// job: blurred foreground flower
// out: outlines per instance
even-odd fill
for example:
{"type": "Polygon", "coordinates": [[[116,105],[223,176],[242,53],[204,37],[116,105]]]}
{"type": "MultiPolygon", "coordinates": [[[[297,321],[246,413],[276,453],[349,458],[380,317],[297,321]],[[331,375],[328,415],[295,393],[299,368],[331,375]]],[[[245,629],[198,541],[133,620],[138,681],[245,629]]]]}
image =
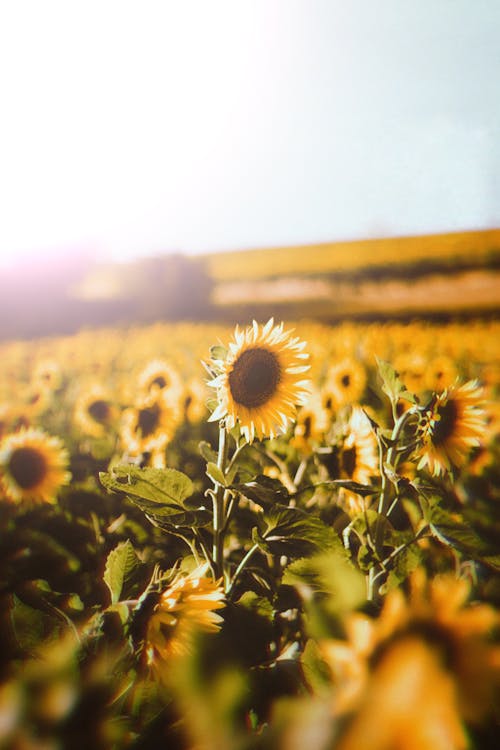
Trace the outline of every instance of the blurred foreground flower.
{"type": "Polygon", "coordinates": [[[307,343],[292,335],[292,330],[284,331],[282,323],[274,327],[272,318],[262,327],[254,321],[253,325],[241,332],[236,326],[234,341],[229,344],[229,352],[226,360],[217,362],[222,372],[208,384],[217,388],[219,404],[208,421],[215,421],[226,417],[226,425],[230,430],[239,422],[243,434],[250,443],[255,438],[273,437],[286,431],[289,422],[295,418],[297,405],[303,405],[307,400],[309,393],[309,382],[301,378],[310,367],[305,362],[309,356],[304,350],[307,343]]]}
{"type": "Polygon", "coordinates": [[[5,436],[0,445],[0,482],[8,498],[16,502],[28,501],[54,503],[59,488],[69,482],[71,476],[67,469],[69,457],[67,452],[59,438],[51,436],[41,430],[30,428],[5,436]]]}
{"type": "Polygon", "coordinates": [[[463,721],[478,725],[492,713],[495,693],[500,685],[500,648],[489,640],[492,630],[500,624],[499,614],[487,604],[465,605],[470,589],[467,581],[447,575],[427,581],[423,569],[413,573],[408,599],[399,588],[388,594],[378,619],[372,619],[359,614],[351,615],[346,624],[348,641],[325,641],[320,644],[321,651],[331,670],[334,683],[334,711],[337,716],[352,712],[352,719],[338,746],[340,750],[368,747],[374,750],[457,750],[468,747],[463,721]]]}
{"type": "Polygon", "coordinates": [[[188,574],[178,573],[167,589],[163,592],[147,625],[145,649],[147,663],[160,680],[166,673],[171,657],[180,656],[190,653],[195,636],[201,632],[217,632],[223,620],[215,611],[225,606],[221,582],[205,576],[209,565],[205,564],[198,567],[188,574]]]}
{"type": "Polygon", "coordinates": [[[459,467],[465,463],[471,448],[479,446],[486,429],[486,415],[482,408],[483,392],[477,381],[469,381],[461,386],[454,385],[435,396],[424,418],[421,430],[423,445],[421,449],[421,458],[417,468],[428,467],[430,472],[435,476],[451,470],[452,466],[459,467]]]}

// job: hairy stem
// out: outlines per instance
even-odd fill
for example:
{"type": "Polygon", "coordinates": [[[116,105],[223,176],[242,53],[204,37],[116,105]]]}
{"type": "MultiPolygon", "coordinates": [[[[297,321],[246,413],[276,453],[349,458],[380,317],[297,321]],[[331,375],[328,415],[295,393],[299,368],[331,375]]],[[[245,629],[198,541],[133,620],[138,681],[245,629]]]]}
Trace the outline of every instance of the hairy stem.
{"type": "MultiPolygon", "coordinates": [[[[222,484],[215,482],[212,496],[213,502],[213,536],[212,557],[214,570],[214,574],[217,579],[223,576],[223,552],[224,530],[224,497],[225,489],[222,484]]],[[[217,465],[221,472],[225,475],[227,460],[227,432],[225,424],[223,420],[219,424],[219,441],[217,465]]]]}

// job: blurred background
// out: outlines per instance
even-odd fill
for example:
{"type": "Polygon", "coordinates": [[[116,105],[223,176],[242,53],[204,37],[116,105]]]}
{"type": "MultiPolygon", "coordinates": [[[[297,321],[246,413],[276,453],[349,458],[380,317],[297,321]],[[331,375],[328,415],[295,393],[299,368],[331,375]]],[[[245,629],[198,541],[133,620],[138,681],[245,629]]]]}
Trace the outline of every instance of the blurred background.
{"type": "Polygon", "coordinates": [[[0,128],[0,337],[4,339],[72,332],[83,326],[172,319],[237,320],[274,313],[289,317],[305,314],[322,319],[468,315],[497,315],[499,306],[500,210],[500,101],[498,97],[500,5],[492,0],[421,0],[415,3],[326,0],[170,1],[142,3],[88,0],[84,3],[19,1],[0,8],[0,86],[3,113],[0,128]]]}

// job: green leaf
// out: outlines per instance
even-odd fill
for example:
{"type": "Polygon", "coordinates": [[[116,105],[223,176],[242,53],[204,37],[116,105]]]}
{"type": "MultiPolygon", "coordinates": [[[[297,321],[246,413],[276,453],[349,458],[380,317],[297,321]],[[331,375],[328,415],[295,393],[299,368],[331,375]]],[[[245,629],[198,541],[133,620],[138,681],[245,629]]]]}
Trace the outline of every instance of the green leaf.
{"type": "Polygon", "coordinates": [[[289,493],[279,479],[269,477],[265,475],[259,475],[251,481],[244,483],[231,485],[231,488],[237,490],[242,495],[265,509],[276,504],[287,504],[289,500],[289,493]]]}
{"type": "Polygon", "coordinates": [[[309,589],[321,603],[321,608],[331,617],[336,617],[352,610],[364,603],[366,596],[365,579],[363,575],[350,561],[347,552],[339,542],[337,547],[314,555],[308,558],[302,558],[292,562],[287,568],[283,577],[283,583],[292,585],[298,588],[305,587],[309,589]]]}
{"type": "Polygon", "coordinates": [[[380,491],[380,488],[369,485],[365,485],[352,480],[337,479],[333,480],[328,480],[314,484],[314,487],[321,487],[344,488],[349,490],[363,497],[364,497],[376,494],[380,491]]]}
{"type": "Polygon", "coordinates": [[[310,639],[306,643],[304,649],[300,658],[300,662],[307,682],[313,689],[315,693],[322,691],[326,691],[331,688],[331,672],[321,655],[316,640],[310,639]]]}
{"type": "Polygon", "coordinates": [[[295,558],[310,554],[320,549],[324,549],[340,543],[336,533],[319,518],[310,514],[299,508],[278,508],[269,509],[264,518],[264,528],[256,529],[254,536],[254,542],[266,553],[286,555],[295,558]]]}
{"type": "Polygon", "coordinates": [[[224,475],[221,469],[213,462],[209,461],[207,464],[206,473],[209,477],[214,483],[219,485],[226,486],[226,480],[224,475]]]}
{"type": "Polygon", "coordinates": [[[212,345],[209,350],[211,359],[217,361],[225,361],[227,356],[227,350],[224,346],[220,345],[212,345]]]}
{"type": "Polygon", "coordinates": [[[210,444],[206,441],[200,441],[198,445],[199,452],[206,461],[216,463],[217,459],[217,453],[212,448],[210,444]]]}
{"type": "Polygon", "coordinates": [[[382,391],[388,396],[391,402],[394,406],[400,397],[415,404],[415,398],[406,388],[395,369],[389,362],[376,358],[380,377],[382,380],[382,391]]]}
{"type": "Polygon", "coordinates": [[[110,473],[100,472],[99,477],[101,482],[106,489],[125,493],[131,497],[143,499],[153,503],[174,505],[182,508],[183,501],[193,493],[194,489],[191,479],[181,472],[171,468],[160,469],[148,467],[140,468],[128,465],[117,465],[110,473]]]}
{"type": "Polygon", "coordinates": [[[500,569],[498,550],[492,543],[483,539],[469,526],[465,523],[461,517],[457,517],[437,506],[428,509],[426,516],[432,533],[442,542],[463,552],[471,558],[482,562],[496,569],[500,569]]]}
{"type": "Polygon", "coordinates": [[[110,591],[112,604],[116,604],[119,600],[123,587],[125,581],[139,563],[136,553],[133,546],[129,540],[118,544],[109,554],[106,561],[105,569],[103,579],[110,591]]]}

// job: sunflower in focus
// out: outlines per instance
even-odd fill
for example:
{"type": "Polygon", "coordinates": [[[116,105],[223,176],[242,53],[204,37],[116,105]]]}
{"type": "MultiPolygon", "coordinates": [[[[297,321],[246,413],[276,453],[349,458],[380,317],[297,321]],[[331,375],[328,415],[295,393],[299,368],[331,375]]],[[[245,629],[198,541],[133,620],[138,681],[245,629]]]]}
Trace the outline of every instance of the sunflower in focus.
{"type": "Polygon", "coordinates": [[[375,750],[449,750],[464,750],[468,746],[463,723],[479,724],[491,713],[496,689],[500,686],[500,647],[491,641],[491,635],[500,623],[499,613],[489,604],[466,604],[471,592],[469,582],[449,574],[428,581],[422,568],[411,575],[408,598],[400,588],[389,591],[378,619],[351,613],[345,624],[347,640],[326,640],[320,643],[320,650],[331,672],[334,691],[334,711],[336,715],[353,714],[353,719],[337,746],[342,750],[369,747],[375,750]]]}
{"type": "Polygon", "coordinates": [[[0,445],[0,481],[7,497],[14,502],[32,501],[42,503],[54,503],[60,487],[69,482],[71,476],[67,469],[69,456],[61,441],[56,437],[50,436],[41,430],[30,428],[5,436],[0,445]]]}
{"type": "Polygon", "coordinates": [[[216,581],[206,576],[208,564],[199,566],[188,574],[179,572],[167,588],[161,595],[147,624],[145,639],[145,653],[147,663],[161,681],[166,673],[172,658],[191,653],[196,635],[200,633],[211,633],[219,631],[223,619],[216,611],[224,607],[224,594],[220,580],[216,581]]]}
{"type": "Polygon", "coordinates": [[[469,381],[461,386],[455,385],[434,396],[423,418],[419,429],[422,443],[420,450],[420,458],[418,469],[425,467],[435,476],[465,464],[471,448],[478,446],[486,430],[486,415],[483,408],[483,392],[477,381],[469,381]]]}
{"type": "Polygon", "coordinates": [[[118,411],[107,389],[96,383],[82,391],[75,404],[74,413],[74,422],[83,434],[98,438],[104,436],[109,429],[116,424],[118,417],[118,411]]]}
{"type": "Polygon", "coordinates": [[[225,361],[217,360],[214,364],[221,373],[208,384],[217,389],[219,404],[208,421],[215,421],[225,418],[227,428],[232,429],[237,423],[249,443],[255,438],[273,437],[286,431],[289,424],[296,416],[296,406],[305,404],[309,395],[309,381],[303,379],[303,375],[310,367],[305,362],[309,356],[304,350],[306,343],[297,337],[292,337],[293,330],[285,331],[283,322],[275,326],[272,317],[263,327],[255,322],[242,332],[237,326],[225,361]]]}
{"type": "Polygon", "coordinates": [[[331,367],[328,371],[323,387],[323,393],[324,403],[327,408],[335,410],[349,404],[356,404],[360,402],[366,387],[367,379],[366,371],[363,365],[353,357],[346,357],[342,361],[331,367]]]}

